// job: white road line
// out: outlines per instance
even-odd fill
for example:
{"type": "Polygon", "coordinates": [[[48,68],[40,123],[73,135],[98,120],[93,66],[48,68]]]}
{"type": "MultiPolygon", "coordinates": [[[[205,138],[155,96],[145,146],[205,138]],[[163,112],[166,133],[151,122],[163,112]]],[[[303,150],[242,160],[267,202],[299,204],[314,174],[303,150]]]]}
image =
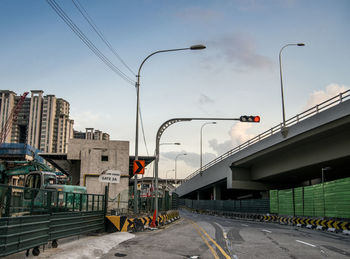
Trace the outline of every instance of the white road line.
{"type": "Polygon", "coordinates": [[[262,230],[264,232],[271,233],[273,232],[268,230],[262,229],[262,230]]]}
{"type": "Polygon", "coordinates": [[[240,224],[243,226],[248,227],[248,225],[246,224],[240,224]]]}
{"type": "Polygon", "coordinates": [[[295,241],[298,242],[312,247],[316,247],[317,246],[303,241],[297,240],[295,241]]]}

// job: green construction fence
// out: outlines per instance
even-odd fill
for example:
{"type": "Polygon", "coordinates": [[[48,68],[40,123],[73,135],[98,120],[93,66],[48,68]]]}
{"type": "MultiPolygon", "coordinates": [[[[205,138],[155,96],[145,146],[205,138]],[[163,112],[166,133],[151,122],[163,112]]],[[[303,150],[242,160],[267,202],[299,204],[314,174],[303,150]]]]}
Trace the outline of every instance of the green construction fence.
{"type": "Polygon", "coordinates": [[[288,216],[326,217],[333,218],[350,218],[350,178],[346,178],[314,185],[282,190],[270,190],[270,213],[288,216]]]}

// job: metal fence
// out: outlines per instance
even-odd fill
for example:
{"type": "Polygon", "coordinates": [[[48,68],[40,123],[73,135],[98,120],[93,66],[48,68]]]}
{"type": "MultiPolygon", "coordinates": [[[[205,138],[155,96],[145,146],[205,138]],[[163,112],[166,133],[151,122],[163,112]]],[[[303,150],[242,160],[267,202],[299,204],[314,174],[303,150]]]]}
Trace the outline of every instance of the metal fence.
{"type": "Polygon", "coordinates": [[[37,189],[15,186],[4,185],[0,184],[0,216],[8,217],[41,214],[56,212],[73,212],[78,211],[82,212],[95,211],[105,211],[105,196],[100,194],[73,193],[53,190],[37,189]]]}
{"type": "MultiPolygon", "coordinates": [[[[283,126],[282,122],[268,130],[245,142],[222,155],[218,157],[202,167],[201,170],[199,169],[185,178],[184,182],[188,181],[195,176],[201,172],[199,171],[203,171],[232,155],[246,148],[247,147],[260,141],[282,130],[283,126]]],[[[298,123],[301,121],[311,117],[317,114],[322,111],[341,103],[346,100],[350,99],[350,90],[348,90],[323,102],[287,120],[285,126],[288,127],[298,123]]]]}
{"type": "Polygon", "coordinates": [[[28,249],[33,248],[33,254],[40,252],[38,247],[51,241],[55,242],[61,238],[83,234],[88,232],[104,230],[104,224],[106,208],[105,201],[105,195],[78,193],[72,193],[12,186],[0,185],[0,199],[1,203],[0,226],[0,257],[5,256],[28,249]]]}
{"type": "Polygon", "coordinates": [[[262,199],[240,200],[200,200],[180,199],[179,204],[186,207],[199,210],[216,211],[242,212],[243,213],[269,213],[270,207],[269,199],[262,199]]]}
{"type": "MultiPolygon", "coordinates": [[[[173,209],[177,209],[176,197],[175,199],[174,197],[175,193],[174,192],[171,196],[167,190],[166,192],[161,194],[163,196],[158,198],[158,209],[160,212],[164,211],[168,211],[173,209]]],[[[155,197],[139,197],[138,204],[138,211],[148,213],[153,213],[155,208],[155,197]]],[[[134,199],[132,198],[129,201],[129,210],[132,210],[134,205],[134,199]]],[[[131,194],[130,197],[132,197],[133,196],[131,194]]]]}

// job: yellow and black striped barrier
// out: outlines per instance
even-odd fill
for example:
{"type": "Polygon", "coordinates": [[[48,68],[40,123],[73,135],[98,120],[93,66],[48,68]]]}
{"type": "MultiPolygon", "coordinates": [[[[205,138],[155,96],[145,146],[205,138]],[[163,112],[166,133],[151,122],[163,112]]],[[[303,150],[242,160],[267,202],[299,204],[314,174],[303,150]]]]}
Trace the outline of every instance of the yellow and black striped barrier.
{"type": "Polygon", "coordinates": [[[324,230],[333,230],[338,232],[342,231],[347,234],[350,234],[350,221],[339,221],[332,219],[322,219],[303,217],[271,215],[244,213],[228,211],[223,211],[205,210],[191,209],[187,208],[195,213],[202,214],[216,215],[220,215],[226,217],[233,218],[250,219],[267,222],[274,222],[282,224],[294,225],[298,226],[316,228],[324,230]]]}
{"type": "MultiPolygon", "coordinates": [[[[107,232],[122,232],[141,231],[145,226],[149,226],[152,221],[152,217],[133,218],[129,218],[126,216],[106,216],[106,226],[107,232]]],[[[157,220],[156,221],[156,225],[164,225],[170,223],[175,220],[179,218],[179,212],[177,211],[171,211],[166,214],[158,216],[157,220]]]]}
{"type": "Polygon", "coordinates": [[[281,224],[297,225],[306,226],[311,226],[315,228],[319,227],[323,229],[333,229],[339,231],[350,231],[350,222],[344,221],[340,221],[329,219],[317,219],[313,218],[295,217],[287,217],[271,215],[264,215],[260,217],[262,221],[271,222],[277,222],[281,224]]]}

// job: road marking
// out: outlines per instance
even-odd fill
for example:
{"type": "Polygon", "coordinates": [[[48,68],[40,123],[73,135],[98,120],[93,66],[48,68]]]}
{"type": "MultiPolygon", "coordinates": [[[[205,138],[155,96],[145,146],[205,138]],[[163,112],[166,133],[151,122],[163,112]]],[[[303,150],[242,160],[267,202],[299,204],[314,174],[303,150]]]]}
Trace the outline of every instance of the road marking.
{"type": "Polygon", "coordinates": [[[221,246],[216,243],[216,241],[211,238],[203,228],[198,225],[194,222],[192,223],[197,226],[205,235],[210,241],[216,245],[216,246],[220,251],[225,258],[230,259],[232,258],[228,255],[227,254],[222,248],[221,246]]]}
{"type": "Polygon", "coordinates": [[[248,225],[246,224],[240,224],[243,226],[248,227],[248,225]]]}
{"type": "Polygon", "coordinates": [[[316,247],[317,246],[303,241],[297,240],[295,241],[298,242],[312,247],[316,247]]]}
{"type": "Polygon", "coordinates": [[[271,233],[273,232],[268,230],[262,229],[262,230],[264,232],[271,233]]]}
{"type": "Polygon", "coordinates": [[[208,242],[197,227],[195,226],[194,221],[192,224],[195,229],[198,233],[202,239],[208,247],[213,255],[215,259],[219,259],[218,255],[217,254],[213,248],[208,242]]]}

